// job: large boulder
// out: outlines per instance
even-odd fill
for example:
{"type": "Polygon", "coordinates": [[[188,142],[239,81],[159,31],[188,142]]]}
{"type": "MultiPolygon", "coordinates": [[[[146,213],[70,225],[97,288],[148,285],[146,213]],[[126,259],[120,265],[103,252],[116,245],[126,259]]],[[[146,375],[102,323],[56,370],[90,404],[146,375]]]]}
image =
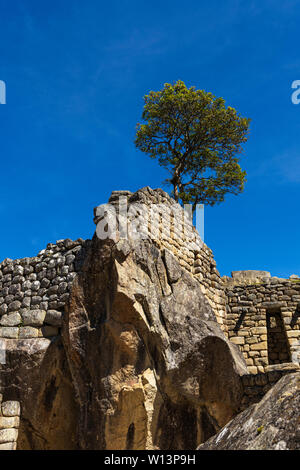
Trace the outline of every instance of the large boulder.
{"type": "Polygon", "coordinates": [[[299,420],[300,398],[300,373],[296,372],[282,377],[263,398],[260,402],[250,407],[238,415],[231,421],[216,435],[200,446],[198,450],[300,450],[300,424],[299,420]]]}
{"type": "Polygon", "coordinates": [[[63,329],[63,340],[79,407],[77,434],[79,447],[87,449],[193,449],[215,433],[237,413],[243,392],[240,376],[248,372],[238,348],[228,341],[218,325],[213,311],[202,292],[198,281],[181,267],[171,253],[159,250],[151,241],[145,240],[136,241],[120,240],[116,243],[110,240],[101,241],[95,236],[80,273],[75,281],[63,329]]]}

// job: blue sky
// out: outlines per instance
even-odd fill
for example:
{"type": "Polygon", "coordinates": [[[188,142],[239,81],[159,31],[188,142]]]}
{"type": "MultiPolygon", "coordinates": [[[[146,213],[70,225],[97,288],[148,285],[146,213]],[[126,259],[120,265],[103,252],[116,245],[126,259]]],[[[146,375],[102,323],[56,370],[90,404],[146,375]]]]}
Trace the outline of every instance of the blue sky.
{"type": "Polygon", "coordinates": [[[213,249],[221,275],[240,269],[265,269],[278,276],[300,274],[299,240],[300,236],[299,200],[300,178],[300,106],[291,103],[292,82],[300,78],[299,30],[300,0],[261,0],[159,1],[113,0],[109,2],[90,0],[80,1],[0,0],[0,79],[7,83],[7,105],[0,105],[1,169],[0,200],[1,231],[0,236],[0,259],[33,256],[48,243],[63,238],[91,238],[94,233],[92,207],[107,201],[111,190],[126,189],[134,191],[143,186],[160,187],[166,175],[157,163],[135,149],[133,142],[136,123],[140,120],[143,104],[143,95],[178,79],[222,97],[243,115],[252,119],[250,136],[241,163],[249,175],[244,193],[237,197],[229,196],[223,204],[206,210],[206,243],[213,249]]]}

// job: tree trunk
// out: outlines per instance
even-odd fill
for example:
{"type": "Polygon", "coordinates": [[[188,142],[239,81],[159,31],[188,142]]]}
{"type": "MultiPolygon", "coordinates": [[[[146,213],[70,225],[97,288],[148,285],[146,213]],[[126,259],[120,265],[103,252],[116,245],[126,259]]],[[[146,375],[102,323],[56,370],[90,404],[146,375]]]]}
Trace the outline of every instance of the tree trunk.
{"type": "Polygon", "coordinates": [[[174,188],[174,197],[176,202],[178,202],[179,197],[178,188],[178,184],[173,183],[175,184],[173,184],[174,188]]]}

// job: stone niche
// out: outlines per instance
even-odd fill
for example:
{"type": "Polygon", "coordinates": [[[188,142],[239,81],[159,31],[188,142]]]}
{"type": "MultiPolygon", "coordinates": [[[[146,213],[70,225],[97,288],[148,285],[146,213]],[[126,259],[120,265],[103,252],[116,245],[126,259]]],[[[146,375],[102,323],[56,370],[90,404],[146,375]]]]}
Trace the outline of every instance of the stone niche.
{"type": "Polygon", "coordinates": [[[283,363],[287,363],[291,361],[290,348],[288,342],[284,325],[282,318],[280,309],[271,310],[266,311],[267,335],[268,357],[268,361],[269,365],[283,363]]]}
{"type": "Polygon", "coordinates": [[[223,278],[227,297],[227,304],[226,323],[230,340],[239,346],[245,358],[249,372],[254,374],[266,372],[269,366],[290,363],[299,364],[299,351],[300,329],[299,315],[300,293],[300,281],[293,279],[282,279],[269,276],[267,272],[259,271],[252,272],[247,271],[246,273],[236,272],[232,278],[223,278]]]}

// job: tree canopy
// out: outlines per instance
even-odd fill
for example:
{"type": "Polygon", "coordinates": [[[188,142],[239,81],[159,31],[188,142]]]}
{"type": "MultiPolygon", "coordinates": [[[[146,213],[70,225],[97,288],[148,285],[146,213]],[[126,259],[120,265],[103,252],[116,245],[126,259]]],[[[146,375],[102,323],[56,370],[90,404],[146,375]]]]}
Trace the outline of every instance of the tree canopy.
{"type": "Polygon", "coordinates": [[[203,90],[198,90],[194,87],[189,88],[181,81],[177,81],[174,85],[166,83],[161,91],[152,91],[144,97],[143,123],[138,123],[135,141],[136,147],[158,161],[160,165],[166,168],[171,176],[165,181],[174,187],[172,194],[175,200],[184,204],[191,203],[194,210],[198,203],[212,205],[223,201],[226,193],[237,194],[243,190],[246,176],[246,172],[241,169],[237,155],[243,151],[242,144],[246,142],[248,138],[250,120],[240,116],[234,108],[225,106],[225,100],[203,90]]]}

